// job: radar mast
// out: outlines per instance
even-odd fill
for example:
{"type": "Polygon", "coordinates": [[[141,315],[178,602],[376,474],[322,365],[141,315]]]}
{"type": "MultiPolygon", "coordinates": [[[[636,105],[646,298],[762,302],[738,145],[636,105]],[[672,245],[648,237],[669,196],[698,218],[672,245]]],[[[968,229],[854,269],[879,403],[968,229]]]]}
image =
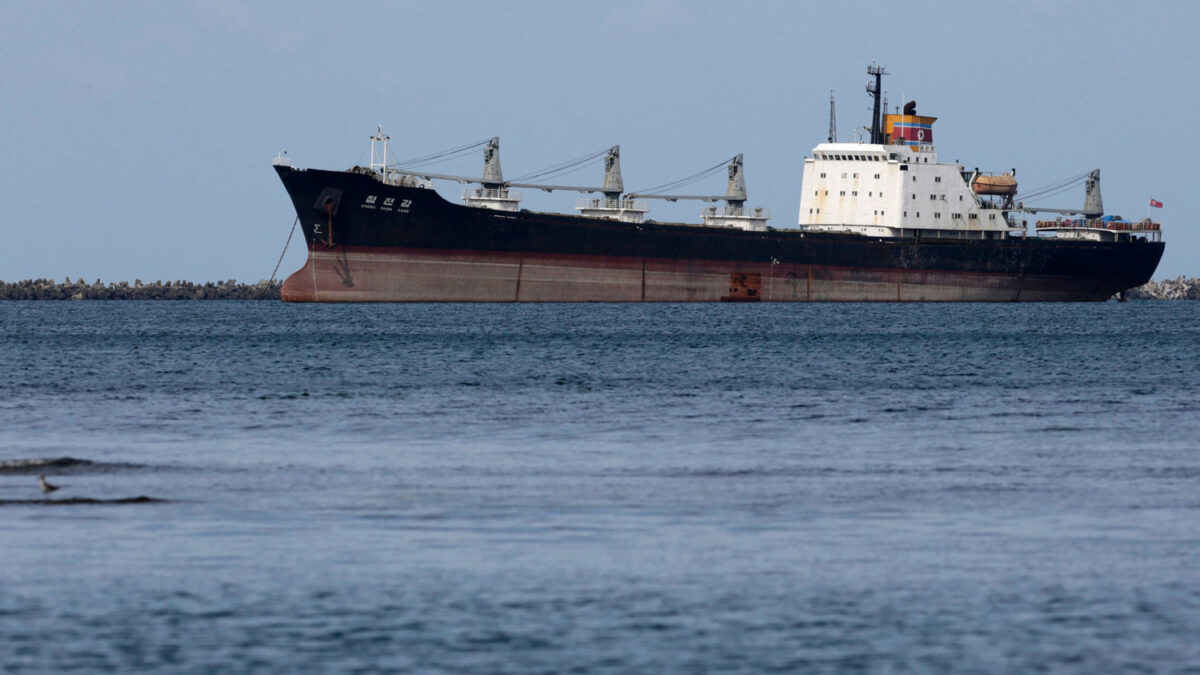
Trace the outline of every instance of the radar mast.
{"type": "Polygon", "coordinates": [[[881,84],[883,75],[887,74],[884,67],[873,61],[868,67],[868,74],[874,76],[874,81],[867,84],[867,92],[871,94],[874,100],[870,144],[884,144],[881,120],[882,91],[881,84]]]}

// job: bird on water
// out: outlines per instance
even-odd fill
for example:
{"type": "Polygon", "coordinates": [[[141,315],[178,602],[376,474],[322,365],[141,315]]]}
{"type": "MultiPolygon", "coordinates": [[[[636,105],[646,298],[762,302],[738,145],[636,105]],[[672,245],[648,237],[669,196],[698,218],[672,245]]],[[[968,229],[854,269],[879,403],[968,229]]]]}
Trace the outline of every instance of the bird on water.
{"type": "Polygon", "coordinates": [[[39,485],[41,490],[48,498],[51,493],[59,489],[59,487],[47,482],[45,475],[39,475],[39,485]]]}

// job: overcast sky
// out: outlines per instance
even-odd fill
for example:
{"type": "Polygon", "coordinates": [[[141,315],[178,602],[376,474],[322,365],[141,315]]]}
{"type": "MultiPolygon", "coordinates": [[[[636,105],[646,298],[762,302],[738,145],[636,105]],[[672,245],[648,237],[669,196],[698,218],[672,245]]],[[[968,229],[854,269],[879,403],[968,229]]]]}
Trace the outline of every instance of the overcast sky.
{"type": "MultiPolygon", "coordinates": [[[[1132,218],[1145,217],[1150,196],[1161,201],[1167,251],[1155,277],[1200,276],[1200,225],[1193,216],[1200,99],[1195,36],[1200,24],[1200,2],[704,2],[689,0],[574,2],[238,2],[70,2],[5,0],[0,6],[0,160],[3,164],[0,279],[81,277],[106,281],[171,279],[256,281],[270,275],[296,216],[270,164],[285,147],[297,166],[342,169],[367,161],[368,137],[381,122],[398,159],[412,157],[499,135],[505,174],[513,177],[619,143],[627,189],[646,188],[691,174],[743,152],[750,205],[770,208],[775,227],[796,226],[803,158],[827,136],[829,91],[836,90],[841,141],[870,119],[865,67],[874,58],[889,69],[884,84],[891,105],[916,98],[919,112],[940,117],[933,130],[941,159],[997,172],[1015,167],[1024,192],[1099,167],[1106,210],[1132,218]]],[[[528,209],[572,211],[577,194],[524,192],[528,209]]],[[[650,218],[697,222],[699,203],[653,203],[650,218]]],[[[294,242],[279,273],[282,277],[303,265],[304,249],[294,242]]],[[[479,175],[482,153],[440,171],[479,175]]],[[[1082,188],[1043,205],[1078,206],[1082,188]]],[[[445,183],[439,192],[457,201],[462,186],[445,183]]],[[[693,187],[721,193],[723,177],[693,187]]],[[[597,165],[570,178],[600,180],[597,165]]]]}

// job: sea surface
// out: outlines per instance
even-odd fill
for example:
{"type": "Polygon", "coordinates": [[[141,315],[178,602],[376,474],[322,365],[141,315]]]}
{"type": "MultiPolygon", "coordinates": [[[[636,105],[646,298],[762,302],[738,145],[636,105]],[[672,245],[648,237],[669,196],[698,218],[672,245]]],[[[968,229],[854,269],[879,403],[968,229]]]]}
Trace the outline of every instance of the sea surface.
{"type": "Polygon", "coordinates": [[[0,312],[0,672],[244,672],[602,673],[719,672],[1200,672],[1200,303],[807,305],[308,305],[232,302],[4,302],[0,312]],[[37,487],[39,473],[61,488],[46,500],[37,487]]]}

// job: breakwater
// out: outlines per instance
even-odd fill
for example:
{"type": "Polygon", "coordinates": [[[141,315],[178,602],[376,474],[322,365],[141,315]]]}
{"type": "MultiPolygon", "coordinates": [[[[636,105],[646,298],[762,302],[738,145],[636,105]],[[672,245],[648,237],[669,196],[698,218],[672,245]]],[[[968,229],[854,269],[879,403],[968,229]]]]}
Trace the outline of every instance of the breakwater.
{"type": "Polygon", "coordinates": [[[1127,299],[1174,300],[1200,300],[1200,279],[1180,276],[1174,279],[1167,279],[1160,281],[1151,281],[1126,293],[1127,299]]]}
{"type": "Polygon", "coordinates": [[[249,300],[279,300],[282,281],[261,280],[255,284],[239,283],[235,280],[198,283],[183,281],[156,281],[152,283],[144,283],[139,279],[131,283],[123,281],[104,284],[98,279],[90,283],[80,280],[73,281],[68,277],[62,284],[53,279],[39,279],[14,282],[0,282],[0,300],[249,300]]]}

